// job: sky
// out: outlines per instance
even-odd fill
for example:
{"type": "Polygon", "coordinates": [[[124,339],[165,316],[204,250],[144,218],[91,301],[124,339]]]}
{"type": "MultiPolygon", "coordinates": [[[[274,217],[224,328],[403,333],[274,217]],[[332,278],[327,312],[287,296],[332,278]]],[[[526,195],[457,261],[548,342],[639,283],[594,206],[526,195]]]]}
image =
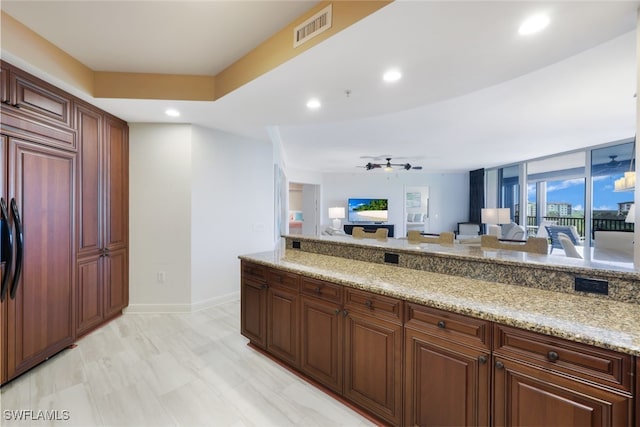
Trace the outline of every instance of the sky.
{"type": "MultiPolygon", "coordinates": [[[[618,210],[618,203],[632,201],[634,196],[634,192],[614,192],[614,181],[622,176],[622,174],[617,175],[601,176],[594,178],[593,189],[593,202],[594,210],[618,210]]],[[[547,202],[566,202],[572,204],[572,210],[584,211],[585,197],[584,192],[585,190],[584,179],[570,179],[572,180],[554,181],[547,182],[547,202]]],[[[535,199],[535,184],[529,185],[528,200],[534,203],[535,199]]]]}

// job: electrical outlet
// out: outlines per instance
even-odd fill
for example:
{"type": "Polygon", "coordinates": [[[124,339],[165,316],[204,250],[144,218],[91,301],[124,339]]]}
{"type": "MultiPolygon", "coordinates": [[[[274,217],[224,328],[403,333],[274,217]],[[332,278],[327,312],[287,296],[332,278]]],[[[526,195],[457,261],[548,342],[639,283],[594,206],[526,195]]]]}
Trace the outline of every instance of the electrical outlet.
{"type": "Polygon", "coordinates": [[[593,293],[598,294],[608,295],[608,281],[604,280],[593,279],[580,277],[575,277],[574,290],[581,292],[593,293]]]}
{"type": "Polygon", "coordinates": [[[166,274],[164,271],[160,271],[158,272],[157,273],[157,283],[161,283],[159,284],[165,283],[166,279],[166,274]]]}

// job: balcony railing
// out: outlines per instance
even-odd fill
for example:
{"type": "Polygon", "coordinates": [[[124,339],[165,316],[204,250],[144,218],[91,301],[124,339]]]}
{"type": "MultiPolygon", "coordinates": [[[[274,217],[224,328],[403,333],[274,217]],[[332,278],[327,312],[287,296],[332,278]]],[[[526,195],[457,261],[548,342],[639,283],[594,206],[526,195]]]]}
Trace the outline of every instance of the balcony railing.
{"type": "MultiPolygon", "coordinates": [[[[624,219],[609,219],[597,218],[592,220],[592,231],[625,231],[634,232],[634,223],[626,223],[624,219]]],[[[580,236],[585,237],[585,222],[584,218],[563,217],[557,216],[546,216],[542,219],[550,221],[556,221],[557,225],[569,226],[574,225],[576,228],[580,236]]],[[[536,217],[529,216],[527,219],[527,226],[538,226],[536,217]]]]}

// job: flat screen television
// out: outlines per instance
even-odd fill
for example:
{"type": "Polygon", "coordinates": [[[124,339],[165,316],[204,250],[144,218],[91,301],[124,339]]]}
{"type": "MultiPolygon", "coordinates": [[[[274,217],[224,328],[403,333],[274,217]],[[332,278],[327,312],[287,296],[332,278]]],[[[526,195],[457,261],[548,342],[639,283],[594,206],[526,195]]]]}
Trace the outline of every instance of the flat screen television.
{"type": "Polygon", "coordinates": [[[348,220],[355,223],[362,222],[376,222],[376,223],[388,221],[388,199],[374,198],[350,198],[348,201],[348,220]]]}

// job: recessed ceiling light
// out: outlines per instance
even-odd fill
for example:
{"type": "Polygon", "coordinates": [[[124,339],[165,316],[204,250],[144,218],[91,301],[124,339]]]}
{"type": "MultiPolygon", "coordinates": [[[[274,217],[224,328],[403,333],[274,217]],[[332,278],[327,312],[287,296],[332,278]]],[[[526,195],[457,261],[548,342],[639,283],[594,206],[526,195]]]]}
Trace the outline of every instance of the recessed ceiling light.
{"type": "Polygon", "coordinates": [[[306,104],[307,108],[312,109],[317,109],[321,107],[321,105],[320,101],[316,98],[312,98],[308,100],[306,104]]]}
{"type": "Polygon", "coordinates": [[[396,69],[392,69],[384,73],[383,78],[384,81],[389,82],[393,82],[397,81],[401,79],[402,75],[400,71],[396,69]]]}
{"type": "Polygon", "coordinates": [[[166,115],[173,117],[178,117],[180,116],[180,112],[178,110],[174,109],[167,109],[165,112],[166,115]]]}
{"type": "Polygon", "coordinates": [[[550,18],[546,15],[538,14],[540,15],[535,15],[528,18],[520,25],[518,32],[522,35],[527,35],[532,34],[538,32],[547,27],[550,22],[550,18]]]}

